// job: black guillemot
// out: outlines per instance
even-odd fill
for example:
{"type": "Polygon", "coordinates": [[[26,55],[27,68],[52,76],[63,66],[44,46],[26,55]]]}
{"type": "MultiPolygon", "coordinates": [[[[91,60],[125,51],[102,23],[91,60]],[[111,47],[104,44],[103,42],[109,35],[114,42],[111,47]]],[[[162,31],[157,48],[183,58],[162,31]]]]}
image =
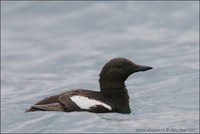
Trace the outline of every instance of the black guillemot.
{"type": "Polygon", "coordinates": [[[33,105],[30,109],[26,110],[26,112],[41,111],[60,111],[64,112],[81,111],[86,111],[96,113],[118,112],[119,113],[130,113],[131,111],[129,107],[129,97],[128,92],[125,85],[125,80],[133,73],[141,71],[146,71],[154,68],[148,66],[138,65],[129,60],[125,58],[114,58],[109,61],[109,62],[105,64],[101,71],[99,76],[100,92],[98,91],[94,91],[83,89],[78,89],[64,92],[57,95],[51,96],[44,99],[40,101],[33,105]]]}

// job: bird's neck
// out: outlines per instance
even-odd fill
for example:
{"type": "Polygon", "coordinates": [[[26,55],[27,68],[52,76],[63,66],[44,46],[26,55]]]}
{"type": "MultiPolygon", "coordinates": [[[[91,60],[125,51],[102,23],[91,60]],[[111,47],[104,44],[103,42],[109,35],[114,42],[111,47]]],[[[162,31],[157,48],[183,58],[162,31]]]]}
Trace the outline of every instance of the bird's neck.
{"type": "Polygon", "coordinates": [[[129,97],[128,92],[126,88],[125,83],[122,81],[112,81],[99,79],[101,93],[108,97],[114,104],[116,107],[115,106],[116,111],[123,113],[130,113],[129,102],[129,97]]]}
{"type": "Polygon", "coordinates": [[[112,99],[120,100],[121,101],[125,101],[123,102],[128,103],[129,98],[127,88],[126,90],[126,86],[124,82],[120,82],[114,81],[116,82],[110,81],[104,81],[100,79],[99,81],[100,85],[100,89],[103,94],[107,95],[112,99]]]}
{"type": "Polygon", "coordinates": [[[106,91],[110,92],[111,90],[111,92],[117,90],[121,90],[119,91],[123,90],[122,91],[125,89],[126,89],[125,83],[124,82],[120,82],[114,81],[115,82],[111,81],[103,81],[99,80],[100,85],[100,89],[103,93],[105,91],[106,93],[106,91]]]}

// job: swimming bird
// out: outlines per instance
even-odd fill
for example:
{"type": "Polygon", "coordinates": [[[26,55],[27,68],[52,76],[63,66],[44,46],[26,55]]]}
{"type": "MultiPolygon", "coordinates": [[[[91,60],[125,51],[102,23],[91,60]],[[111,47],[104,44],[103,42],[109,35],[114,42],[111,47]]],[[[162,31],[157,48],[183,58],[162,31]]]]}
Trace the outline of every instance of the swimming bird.
{"type": "Polygon", "coordinates": [[[108,62],[104,65],[99,75],[99,77],[100,91],[95,91],[84,89],[77,89],[69,91],[64,92],[53,96],[48,97],[38,102],[29,108],[26,112],[41,111],[60,111],[65,112],[82,111],[86,111],[96,113],[106,113],[111,112],[126,113],[130,113],[131,111],[129,105],[129,97],[128,92],[126,88],[125,82],[128,77],[132,74],[141,71],[146,71],[154,68],[149,66],[139,65],[134,63],[128,59],[124,58],[113,58],[108,62]]]}

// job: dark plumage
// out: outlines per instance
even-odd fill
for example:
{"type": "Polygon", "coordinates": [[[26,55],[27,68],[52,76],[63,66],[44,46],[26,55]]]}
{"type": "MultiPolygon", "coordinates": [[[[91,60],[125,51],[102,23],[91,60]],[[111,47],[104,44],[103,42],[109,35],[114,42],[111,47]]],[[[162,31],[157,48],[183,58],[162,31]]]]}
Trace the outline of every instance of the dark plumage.
{"type": "MultiPolygon", "coordinates": [[[[125,81],[131,74],[136,72],[149,70],[153,67],[138,65],[129,60],[125,58],[114,58],[104,65],[101,72],[99,76],[100,76],[99,82],[100,84],[100,92],[83,89],[78,89],[64,92],[54,96],[48,97],[40,101],[34,105],[29,109],[25,112],[40,111],[61,111],[65,112],[80,111],[85,111],[97,113],[115,112],[124,113],[130,113],[129,102],[129,98],[127,90],[125,85],[125,81]],[[96,99],[99,103],[95,105],[90,106],[86,108],[78,103],[76,98],[81,99],[88,100],[89,104],[91,100],[93,103],[96,99]]],[[[86,102],[82,101],[83,105],[87,105],[86,102]]]]}

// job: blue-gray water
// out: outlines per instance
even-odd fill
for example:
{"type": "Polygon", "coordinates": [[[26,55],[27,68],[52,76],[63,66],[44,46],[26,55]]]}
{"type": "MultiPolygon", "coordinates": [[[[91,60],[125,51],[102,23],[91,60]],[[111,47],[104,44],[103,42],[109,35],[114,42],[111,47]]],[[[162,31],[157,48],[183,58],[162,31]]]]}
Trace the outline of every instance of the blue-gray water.
{"type": "Polygon", "coordinates": [[[120,2],[69,2],[30,2],[26,1],[10,2],[3,1],[1,7],[2,23],[1,28],[2,32],[1,45],[1,132],[30,132],[34,133],[39,132],[65,132],[137,132],[155,131],[158,132],[199,132],[199,37],[199,12],[198,2],[168,2],[164,1],[156,2],[138,2],[134,1],[120,2]],[[146,72],[133,74],[126,82],[130,97],[130,106],[132,110],[132,114],[107,113],[109,114],[97,114],[85,112],[74,112],[70,113],[54,112],[40,112],[24,113],[25,110],[38,101],[48,96],[56,94],[76,88],[84,88],[99,91],[98,79],[98,75],[103,65],[108,61],[115,57],[125,57],[139,64],[152,66],[154,69],[146,72]]]}

